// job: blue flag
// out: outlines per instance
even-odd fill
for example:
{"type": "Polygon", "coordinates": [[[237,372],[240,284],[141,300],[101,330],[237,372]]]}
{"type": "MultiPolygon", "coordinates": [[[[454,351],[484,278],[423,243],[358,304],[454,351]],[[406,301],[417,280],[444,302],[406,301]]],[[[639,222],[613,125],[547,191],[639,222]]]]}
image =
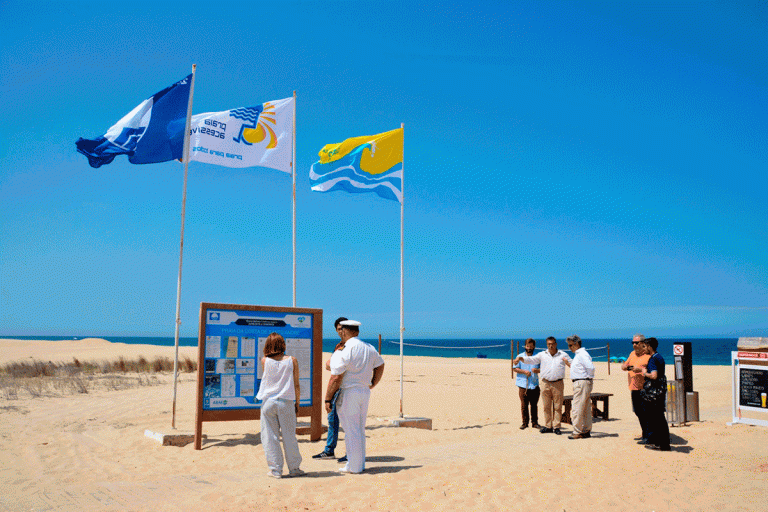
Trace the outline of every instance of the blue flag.
{"type": "Polygon", "coordinates": [[[117,155],[126,154],[132,164],[158,163],[182,158],[183,154],[184,135],[192,75],[187,77],[150,97],[136,107],[113,126],[103,136],[92,139],[80,139],[76,142],[77,150],[88,158],[89,164],[95,168],[111,163],[117,155]]]}

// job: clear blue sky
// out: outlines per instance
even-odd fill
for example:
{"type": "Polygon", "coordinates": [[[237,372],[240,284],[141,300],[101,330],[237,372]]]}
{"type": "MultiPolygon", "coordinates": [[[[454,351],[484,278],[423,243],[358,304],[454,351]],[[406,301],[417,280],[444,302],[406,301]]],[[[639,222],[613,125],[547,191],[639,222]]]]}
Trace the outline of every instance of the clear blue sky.
{"type": "MultiPolygon", "coordinates": [[[[507,338],[578,333],[583,336],[713,336],[768,335],[768,4],[764,2],[217,2],[52,2],[9,0],[0,4],[0,91],[3,103],[0,145],[0,335],[173,335],[183,179],[182,164],[130,165],[125,157],[96,170],[74,148],[78,137],[97,137],[144,99],[190,73],[197,63],[194,114],[248,106],[297,94],[297,306],[324,309],[327,332],[340,314],[363,321],[363,336],[399,336],[399,205],[372,195],[310,192],[308,171],[322,145],[405,126],[405,338],[507,338]]],[[[196,336],[200,301],[291,306],[291,179],[274,170],[226,168],[192,162],[189,173],[181,308],[182,336],[196,336]]]]}

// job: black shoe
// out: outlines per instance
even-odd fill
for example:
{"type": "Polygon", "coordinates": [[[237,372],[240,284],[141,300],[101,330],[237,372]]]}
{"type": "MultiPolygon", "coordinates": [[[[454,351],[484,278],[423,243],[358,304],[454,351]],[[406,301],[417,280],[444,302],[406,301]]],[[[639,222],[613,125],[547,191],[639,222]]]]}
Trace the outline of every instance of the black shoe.
{"type": "Polygon", "coordinates": [[[559,428],[555,428],[554,431],[555,434],[557,435],[561,435],[561,430],[559,428]]]}
{"type": "Polygon", "coordinates": [[[320,453],[311,457],[314,459],[335,459],[334,453],[332,452],[328,452],[324,451],[320,453]]]}
{"type": "Polygon", "coordinates": [[[346,463],[348,460],[346,455],[344,456],[343,456],[337,460],[340,463],[346,463]]]}
{"type": "Polygon", "coordinates": [[[540,429],[540,433],[544,434],[548,433],[552,433],[553,431],[553,429],[546,427],[544,427],[540,429]]]}
{"type": "Polygon", "coordinates": [[[649,443],[648,439],[642,439],[636,443],[639,445],[648,445],[649,443]]]}
{"type": "Polygon", "coordinates": [[[532,426],[533,429],[540,429],[541,427],[537,423],[533,423],[532,426]]]}
{"type": "Polygon", "coordinates": [[[526,424],[522,424],[519,428],[522,430],[526,429],[529,426],[526,424]]]}

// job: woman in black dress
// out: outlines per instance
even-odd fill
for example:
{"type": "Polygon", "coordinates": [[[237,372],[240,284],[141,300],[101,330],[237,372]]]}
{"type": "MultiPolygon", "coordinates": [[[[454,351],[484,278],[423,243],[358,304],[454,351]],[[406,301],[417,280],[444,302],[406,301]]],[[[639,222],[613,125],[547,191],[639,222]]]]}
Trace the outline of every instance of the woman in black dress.
{"type": "MultiPolygon", "coordinates": [[[[669,430],[665,415],[666,389],[665,383],[663,386],[664,392],[658,399],[653,402],[644,402],[649,431],[646,443],[640,443],[649,445],[663,451],[670,451],[670,439],[669,430]]],[[[657,352],[658,342],[656,338],[651,337],[645,340],[647,353],[651,356],[648,362],[647,368],[642,373],[646,379],[657,380],[665,377],[665,362],[662,356],[657,352]]]]}

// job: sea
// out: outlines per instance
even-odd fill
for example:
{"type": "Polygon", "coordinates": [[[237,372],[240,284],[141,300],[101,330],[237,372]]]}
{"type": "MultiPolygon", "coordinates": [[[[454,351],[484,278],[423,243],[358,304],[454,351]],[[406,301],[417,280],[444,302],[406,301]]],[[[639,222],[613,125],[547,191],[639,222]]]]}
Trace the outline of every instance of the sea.
{"type": "MultiPolygon", "coordinates": [[[[403,339],[403,353],[407,356],[421,356],[451,358],[471,358],[510,359],[512,349],[510,340],[500,339],[403,339]]],[[[738,338],[659,338],[659,352],[668,364],[674,363],[673,345],[682,342],[691,342],[692,365],[731,365],[731,352],[737,350],[738,338]]],[[[620,339],[583,339],[583,345],[595,361],[623,361],[632,350],[631,338],[620,339]]],[[[173,347],[175,338],[154,336],[134,337],[93,335],[81,336],[0,336],[6,338],[35,340],[42,339],[55,341],[88,338],[101,338],[115,343],[155,345],[173,347]]],[[[400,355],[399,339],[383,339],[381,345],[381,354],[400,355]]],[[[323,352],[332,352],[339,339],[334,337],[323,340],[323,352]]],[[[180,337],[179,342],[180,346],[197,346],[198,337],[180,337]]],[[[378,349],[379,343],[378,339],[362,339],[378,349]]],[[[568,351],[565,340],[560,338],[557,345],[560,349],[568,351]]],[[[537,349],[541,350],[545,349],[545,339],[537,340],[537,349]]],[[[522,339],[516,349],[518,354],[524,349],[522,339]]]]}

